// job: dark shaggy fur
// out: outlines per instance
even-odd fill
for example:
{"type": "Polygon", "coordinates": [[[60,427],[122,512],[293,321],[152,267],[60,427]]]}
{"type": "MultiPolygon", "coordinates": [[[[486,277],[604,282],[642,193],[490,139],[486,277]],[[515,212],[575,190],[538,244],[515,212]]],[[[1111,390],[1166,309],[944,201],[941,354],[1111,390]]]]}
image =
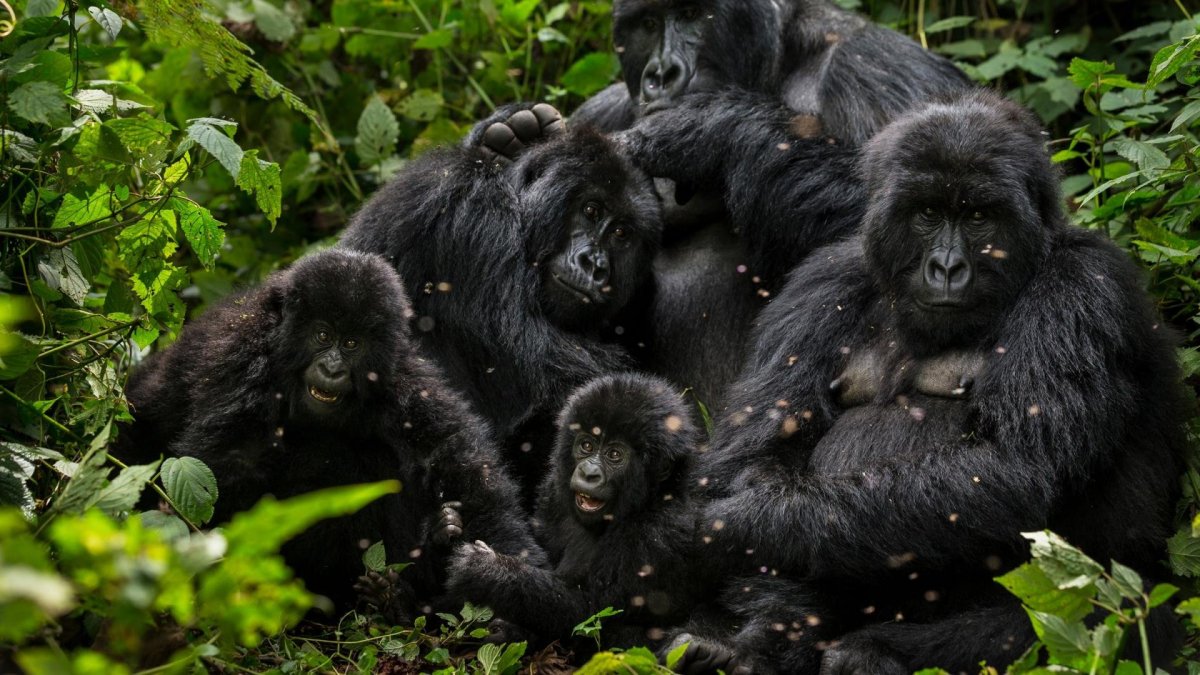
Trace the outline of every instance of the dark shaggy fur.
{"type": "Polygon", "coordinates": [[[1171,337],[1147,301],[1135,265],[1102,235],[1067,226],[1039,127],[1026,110],[989,94],[976,94],[949,104],[930,105],[892,124],[871,142],[863,162],[870,193],[864,237],[820,250],[793,273],[781,294],[764,312],[750,364],[733,391],[732,413],[719,422],[713,449],[698,470],[714,499],[706,512],[718,552],[754,551],[752,564],[779,572],[782,578],[732,589],[741,629],[720,646],[702,641],[708,654],[726,649],[761,670],[816,672],[822,657],[813,647],[820,639],[841,641],[823,657],[831,672],[907,673],[926,666],[972,672],[982,660],[1001,668],[1023,652],[1034,637],[1019,604],[991,579],[1028,557],[1022,532],[1052,528],[1100,562],[1116,559],[1154,577],[1170,528],[1183,446],[1178,376],[1171,337]],[[919,304],[930,260],[925,249],[941,222],[968,237],[964,254],[976,275],[957,306],[919,304]],[[913,391],[911,363],[957,350],[984,354],[984,368],[965,399],[939,399],[913,391]],[[874,352],[890,366],[873,402],[847,409],[840,408],[829,385],[859,352],[874,352]]]}
{"type": "Polygon", "coordinates": [[[704,584],[690,569],[697,556],[695,511],[682,484],[700,436],[688,420],[688,409],[666,381],[639,375],[628,374],[598,378],[574,393],[560,417],[558,443],[551,470],[540,490],[534,528],[551,561],[546,569],[475,546],[464,546],[452,564],[449,584],[459,597],[493,607],[499,617],[528,629],[545,640],[570,640],[572,628],[593,614],[609,606],[624,612],[603,622],[602,638],[607,646],[635,646],[661,639],[664,630],[683,621],[704,584]],[[629,470],[618,477],[614,495],[600,522],[589,522],[578,513],[572,477],[576,470],[575,447],[578,433],[593,433],[599,429],[606,443],[616,440],[631,447],[629,470]]]}
{"type": "Polygon", "coordinates": [[[530,495],[535,491],[552,444],[553,416],[573,389],[594,376],[624,368],[628,358],[623,349],[600,339],[608,319],[646,284],[648,263],[662,236],[658,212],[647,178],[621,158],[606,139],[592,132],[576,131],[534,144],[513,164],[503,164],[479,146],[483,131],[515,110],[508,107],[480,124],[462,147],[434,151],[414,161],[365,205],[342,237],[340,247],[383,254],[414,290],[417,337],[444,369],[451,381],[494,426],[530,495]],[[602,202],[628,232],[627,247],[609,251],[611,306],[578,305],[566,307],[548,298],[544,270],[568,248],[571,224],[587,199],[602,202]]]}
{"type": "Polygon", "coordinates": [[[285,546],[285,557],[310,588],[346,606],[355,579],[363,573],[362,546],[382,539],[390,562],[415,562],[402,574],[422,600],[439,595],[440,556],[428,543],[429,530],[443,501],[461,501],[466,537],[486,539],[505,553],[542,558],[519,514],[518,490],[506,474],[485,422],[476,417],[416,350],[407,325],[411,309],[397,273],[376,256],[337,250],[314,254],[269,277],[260,287],[222,302],[188,325],[174,345],[146,362],[133,376],[126,391],[136,417],[127,454],[137,457],[168,455],[198,457],[214,470],[220,491],[214,522],[224,522],[268,494],[280,499],[327,487],[393,479],[402,481],[402,493],[378,500],[352,516],[322,522],[285,546]],[[318,321],[359,342],[350,391],[333,413],[317,416],[307,410],[305,377],[314,325],[318,321]],[[149,430],[177,428],[175,435],[152,434],[149,430]]]}
{"type": "Polygon", "coordinates": [[[860,144],[908,107],[968,87],[968,79],[948,61],[925,50],[910,39],[821,0],[619,0],[614,3],[614,36],[625,79],[586,102],[570,119],[612,131],[634,129],[623,137],[633,158],[651,175],[672,180],[659,183],[669,232],[654,270],[657,292],[628,323],[645,330],[627,333],[642,366],[694,389],[713,409],[723,408],[725,390],[743,363],[748,337],[758,308],[781,287],[784,276],[813,249],[850,235],[861,220],[865,196],[854,169],[860,144]]]}

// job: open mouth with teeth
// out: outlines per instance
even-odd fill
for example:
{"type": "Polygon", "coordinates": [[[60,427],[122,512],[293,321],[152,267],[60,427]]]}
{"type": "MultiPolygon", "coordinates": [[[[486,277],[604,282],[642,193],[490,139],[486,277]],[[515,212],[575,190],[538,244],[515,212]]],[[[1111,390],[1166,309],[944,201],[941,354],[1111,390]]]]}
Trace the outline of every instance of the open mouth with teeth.
{"type": "Polygon", "coordinates": [[[335,403],[339,400],[340,396],[339,394],[324,391],[314,386],[309,386],[309,393],[312,398],[322,403],[329,404],[335,403]]]}
{"type": "Polygon", "coordinates": [[[605,501],[583,493],[576,493],[575,499],[577,507],[582,511],[588,513],[594,513],[600,511],[606,505],[605,501]]]}

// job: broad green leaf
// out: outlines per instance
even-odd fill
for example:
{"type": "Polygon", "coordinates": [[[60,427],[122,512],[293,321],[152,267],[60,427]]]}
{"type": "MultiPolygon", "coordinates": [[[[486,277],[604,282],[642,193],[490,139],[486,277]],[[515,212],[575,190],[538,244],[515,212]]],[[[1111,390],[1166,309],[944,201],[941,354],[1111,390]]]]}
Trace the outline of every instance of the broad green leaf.
{"type": "Polygon", "coordinates": [[[266,0],[253,0],[252,5],[254,13],[254,23],[268,40],[279,42],[288,42],[295,34],[297,28],[285,12],[266,0]]]}
{"type": "Polygon", "coordinates": [[[137,160],[141,166],[157,168],[158,164],[165,160],[170,151],[175,129],[171,124],[143,114],[136,117],[111,119],[104,122],[102,128],[111,130],[122,145],[137,160]]]}
{"type": "Polygon", "coordinates": [[[218,487],[215,477],[210,468],[200,460],[193,457],[172,457],[163,462],[160,476],[164,488],[178,512],[195,525],[202,525],[212,518],[216,501],[218,497],[218,487]]]}
{"type": "Polygon", "coordinates": [[[1081,663],[1082,659],[1086,658],[1091,646],[1091,637],[1081,621],[1066,621],[1060,617],[1050,614],[1027,609],[1037,637],[1049,651],[1050,661],[1061,665],[1074,666],[1081,663]]]}
{"type": "Polygon", "coordinates": [[[664,664],[669,669],[674,670],[676,666],[682,658],[691,644],[684,642],[668,652],[664,664]]]}
{"type": "Polygon", "coordinates": [[[17,115],[31,122],[43,124],[50,124],[55,116],[66,115],[67,101],[61,90],[55,85],[48,82],[34,81],[20,86],[11,92],[8,97],[8,107],[17,115]]]}
{"type": "Polygon", "coordinates": [[[933,34],[970,26],[977,18],[973,16],[955,16],[940,20],[926,26],[925,31],[926,34],[933,34]]]}
{"type": "Polygon", "coordinates": [[[99,494],[96,506],[110,515],[117,515],[131,510],[137,502],[144,488],[153,478],[160,462],[156,461],[151,464],[127,466],[99,494]]]}
{"type": "Polygon", "coordinates": [[[13,380],[25,373],[32,367],[40,351],[36,344],[18,334],[0,328],[0,380],[13,380]]]}
{"type": "Polygon", "coordinates": [[[1170,160],[1164,152],[1151,144],[1124,137],[1115,139],[1110,146],[1121,156],[1137,164],[1140,169],[1147,170],[1161,170],[1170,166],[1170,160]]]}
{"type": "Polygon", "coordinates": [[[413,43],[412,48],[429,50],[443,48],[447,47],[453,44],[454,34],[452,30],[445,28],[440,28],[427,33],[413,43]]]}
{"type": "MultiPolygon", "coordinates": [[[[224,241],[224,232],[221,225],[207,209],[189,200],[175,197],[170,199],[167,207],[176,211],[180,225],[194,253],[206,269],[210,269],[214,263],[224,241]]],[[[246,176],[247,172],[243,170],[242,177],[246,176]]]]}
{"type": "Polygon", "coordinates": [[[245,192],[254,196],[256,204],[273,226],[282,212],[282,201],[281,170],[277,163],[258,160],[256,149],[244,153],[241,163],[240,171],[236,176],[236,184],[245,192]]]}
{"type": "Polygon", "coordinates": [[[1024,605],[1034,610],[1060,616],[1070,621],[1081,620],[1091,612],[1092,606],[1089,601],[1095,591],[1093,587],[1059,589],[1039,567],[1032,563],[1026,563],[995,579],[1023,602],[1024,605]]]}
{"type": "Polygon", "coordinates": [[[1168,583],[1162,583],[1154,586],[1149,595],[1149,607],[1153,608],[1161,605],[1172,597],[1180,590],[1178,587],[1168,583]]]}
{"type": "Polygon", "coordinates": [[[1141,598],[1143,591],[1143,582],[1141,577],[1137,572],[1130,568],[1115,561],[1112,561],[1111,568],[1114,586],[1119,593],[1125,598],[1131,600],[1136,600],[1141,598]]]}
{"type": "Polygon", "coordinates": [[[241,169],[244,152],[230,137],[225,130],[229,126],[223,125],[219,127],[214,125],[206,118],[190,120],[190,125],[187,129],[187,137],[208,152],[237,180],[241,169]]]}
{"type": "Polygon", "coordinates": [[[105,186],[101,186],[89,195],[82,197],[69,193],[65,195],[51,224],[51,228],[59,228],[89,224],[97,224],[112,215],[111,203],[112,199],[111,191],[105,186]]]}
{"type": "Polygon", "coordinates": [[[131,100],[122,99],[107,91],[96,89],[83,89],[73,93],[73,98],[81,107],[84,111],[98,114],[107,112],[116,107],[117,112],[126,112],[146,107],[145,105],[131,100]]]}
{"type": "Polygon", "coordinates": [[[50,504],[47,514],[80,514],[97,503],[100,498],[101,491],[106,484],[109,471],[104,453],[97,449],[88,452],[81,462],[75,466],[70,478],[62,492],[50,504]]]}
{"type": "Polygon", "coordinates": [[[1169,558],[1172,569],[1177,574],[1190,577],[1200,577],[1200,538],[1190,536],[1188,532],[1182,530],[1167,540],[1168,546],[1169,558]]]}
{"type": "Polygon", "coordinates": [[[1104,569],[1095,561],[1054,533],[1049,531],[1022,533],[1022,536],[1031,541],[1032,563],[1041,569],[1052,583],[1061,589],[1089,587],[1101,574],[1104,569]]]}
{"type": "Polygon", "coordinates": [[[166,541],[173,541],[183,539],[189,535],[189,528],[179,517],[157,510],[137,514],[144,528],[158,530],[166,541]]]}
{"type": "Polygon", "coordinates": [[[1188,616],[1194,627],[1200,628],[1200,597],[1192,597],[1181,602],[1176,608],[1176,613],[1188,616]]]}
{"type": "Polygon", "coordinates": [[[83,275],[74,253],[70,248],[48,249],[36,266],[42,279],[51,288],[61,293],[67,297],[77,306],[82,306],[91,286],[90,282],[83,275]]]}
{"type": "Polygon", "coordinates": [[[616,56],[605,52],[595,52],[585,56],[574,63],[561,78],[561,85],[572,93],[586,97],[606,87],[613,79],[619,70],[619,62],[616,56]]]}
{"type": "Polygon", "coordinates": [[[365,568],[370,571],[379,572],[385,569],[386,565],[386,551],[382,541],[377,541],[370,546],[363,554],[363,563],[365,568]]]}
{"type": "Polygon", "coordinates": [[[224,532],[231,546],[244,555],[274,552],[284,543],[320,520],[354,513],[366,505],[386,495],[398,492],[400,487],[398,481],[385,481],[377,483],[329,488],[281,501],[267,496],[249,511],[236,515],[224,532]]]}
{"type": "Polygon", "coordinates": [[[1168,45],[1159,50],[1152,60],[1147,81],[1147,86],[1156,87],[1178,72],[1182,67],[1196,58],[1197,49],[1200,48],[1199,38],[1193,37],[1185,41],[1168,45]]]}
{"type": "Polygon", "coordinates": [[[110,39],[115,40],[123,26],[123,21],[119,15],[109,9],[95,6],[92,6],[87,8],[94,21],[109,35],[110,39]]]}
{"type": "Polygon", "coordinates": [[[381,98],[373,96],[361,113],[357,125],[357,133],[354,142],[359,159],[364,166],[372,166],[395,152],[395,145],[399,135],[399,126],[394,114],[381,98]]]}
{"type": "Polygon", "coordinates": [[[422,121],[432,121],[438,114],[444,104],[442,96],[437,92],[430,89],[417,89],[402,101],[398,106],[400,114],[407,118],[422,121]]]}
{"type": "Polygon", "coordinates": [[[35,163],[38,159],[36,142],[30,137],[19,132],[7,129],[0,129],[0,139],[3,143],[5,154],[14,161],[29,164],[35,163]]]}

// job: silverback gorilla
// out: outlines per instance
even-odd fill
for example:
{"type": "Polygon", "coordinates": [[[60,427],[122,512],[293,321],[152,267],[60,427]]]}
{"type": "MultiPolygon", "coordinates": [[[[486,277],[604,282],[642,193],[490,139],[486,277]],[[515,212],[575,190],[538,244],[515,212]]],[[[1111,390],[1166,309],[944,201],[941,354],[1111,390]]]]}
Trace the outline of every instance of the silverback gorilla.
{"type": "MultiPolygon", "coordinates": [[[[968,79],[950,62],[921,48],[912,40],[822,0],[617,0],[614,4],[614,41],[625,79],[585,103],[571,118],[610,131],[639,127],[638,137],[672,145],[672,155],[632,143],[633,158],[656,179],[664,206],[664,246],[653,267],[656,290],[638,309],[640,316],[624,322],[644,330],[627,332],[629,345],[646,344],[632,351],[646,367],[696,391],[700,399],[720,410],[724,391],[742,365],[747,335],[762,301],[782,285],[783,275],[815,248],[848,236],[860,223],[864,199],[854,171],[858,146],[890,120],[913,105],[968,87],[968,79]],[[751,99],[778,118],[769,126],[746,125],[740,113],[751,99]],[[700,112],[705,124],[695,125],[692,113],[700,112]]],[[[751,105],[751,117],[762,115],[751,105]]]]}
{"type": "Polygon", "coordinates": [[[948,104],[929,105],[889,126],[869,143],[863,162],[870,198],[862,237],[821,249],[797,269],[764,314],[749,365],[732,392],[733,403],[697,473],[712,498],[704,514],[715,557],[736,555],[771,573],[732,583],[727,603],[740,618],[738,631],[721,632],[697,625],[678,641],[691,641],[685,672],[716,666],[758,672],[907,673],[925,666],[972,672],[980,661],[1002,668],[1026,650],[1034,635],[1018,600],[991,579],[1028,557],[1020,532],[1050,528],[1098,560],[1116,559],[1153,577],[1171,524],[1183,443],[1180,392],[1170,333],[1157,319],[1132,262],[1102,235],[1068,226],[1039,126],[1028,111],[991,94],[977,93],[948,104]],[[968,393],[958,397],[928,397],[916,383],[926,362],[978,356],[968,393]],[[869,396],[840,397],[843,376],[862,378],[859,358],[884,364],[869,396]]]}
{"type": "Polygon", "coordinates": [[[173,346],[148,360],[132,377],[127,391],[137,422],[132,426],[130,454],[151,459],[160,453],[201,458],[214,472],[220,489],[214,522],[224,522],[268,494],[280,499],[327,487],[392,479],[400,479],[403,493],[382,498],[354,515],[322,522],[284,546],[285,558],[310,589],[330,597],[344,609],[354,598],[353,585],[363,571],[363,545],[382,539],[389,562],[415,562],[401,575],[410,603],[437,598],[444,560],[430,543],[461,535],[488,540],[496,549],[537,562],[542,556],[519,514],[518,490],[506,474],[496,448],[487,438],[487,428],[444,383],[439,373],[416,352],[407,323],[411,310],[397,273],[376,256],[336,249],[314,254],[269,277],[260,287],[221,303],[187,326],[173,346]],[[453,517],[437,519],[444,502],[456,502],[453,517]]]}
{"type": "Polygon", "coordinates": [[[541,486],[535,516],[535,534],[550,559],[549,568],[538,568],[525,561],[498,553],[484,543],[464,544],[452,563],[448,584],[455,596],[492,607],[499,617],[529,631],[544,640],[570,640],[574,626],[609,606],[622,612],[604,621],[602,635],[606,645],[625,646],[654,643],[671,627],[681,624],[705,586],[693,569],[701,552],[696,534],[697,512],[683,484],[701,436],[680,396],[663,380],[632,374],[602,376],[574,393],[559,418],[559,435],[550,473],[541,486]]]}
{"type": "Polygon", "coordinates": [[[644,285],[662,229],[649,180],[615,152],[610,141],[588,130],[563,131],[551,118],[536,118],[549,106],[508,106],[478,125],[463,146],[435,151],[413,161],[361,209],[341,239],[341,247],[383,254],[415,290],[417,336],[455,385],[494,426],[521,478],[529,502],[545,469],[553,435],[553,417],[572,390],[596,375],[623,369],[629,359],[623,349],[600,339],[609,321],[644,285]],[[511,147],[495,138],[507,126],[505,140],[524,139],[511,147]]]}

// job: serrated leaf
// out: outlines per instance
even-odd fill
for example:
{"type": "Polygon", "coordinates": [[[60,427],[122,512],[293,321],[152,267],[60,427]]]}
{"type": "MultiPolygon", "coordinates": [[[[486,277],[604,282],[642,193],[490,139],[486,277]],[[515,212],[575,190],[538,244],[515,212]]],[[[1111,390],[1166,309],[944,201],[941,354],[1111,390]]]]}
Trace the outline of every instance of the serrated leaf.
{"type": "Polygon", "coordinates": [[[1140,599],[1143,592],[1143,582],[1141,577],[1137,572],[1130,568],[1115,561],[1112,561],[1111,572],[1115,589],[1125,598],[1132,600],[1140,599]]]}
{"type": "Polygon", "coordinates": [[[125,112],[146,107],[145,105],[131,100],[122,99],[107,91],[96,89],[83,89],[74,93],[72,97],[84,111],[97,114],[108,112],[115,107],[118,112],[125,112]]]}
{"type": "Polygon", "coordinates": [[[1190,577],[1200,577],[1200,538],[1192,537],[1186,530],[1177,533],[1168,540],[1168,546],[1169,558],[1172,569],[1177,574],[1190,577]]]}
{"type": "Polygon", "coordinates": [[[407,118],[422,121],[431,121],[437,116],[444,104],[444,100],[438,92],[428,89],[418,89],[399,103],[399,113],[407,118]]]}
{"type": "Polygon", "coordinates": [[[1141,170],[1161,170],[1170,166],[1170,160],[1163,151],[1148,143],[1124,137],[1113,140],[1111,145],[1115,152],[1124,158],[1138,165],[1141,170]]]}
{"type": "Polygon", "coordinates": [[[94,448],[88,452],[80,463],[74,466],[74,471],[62,492],[52,501],[48,510],[48,514],[82,513],[98,501],[102,489],[107,481],[109,470],[105,463],[105,454],[94,448]]]}
{"type": "Polygon", "coordinates": [[[383,571],[386,565],[386,551],[382,540],[372,544],[363,554],[363,564],[366,569],[373,572],[379,572],[383,571]]]}
{"type": "Polygon", "coordinates": [[[77,306],[82,306],[90,287],[90,282],[83,275],[74,253],[70,248],[49,249],[37,265],[39,274],[48,286],[66,296],[77,306]]]}
{"type": "Polygon", "coordinates": [[[1072,665],[1087,654],[1091,645],[1090,635],[1082,622],[1070,622],[1051,614],[1026,609],[1038,638],[1048,650],[1052,661],[1064,665],[1072,665]]]}
{"type": "Polygon", "coordinates": [[[244,152],[226,133],[223,129],[228,127],[224,125],[220,128],[212,124],[205,118],[192,120],[187,130],[187,137],[212,155],[230,174],[233,178],[237,179],[241,171],[244,152]]]}
{"type": "Polygon", "coordinates": [[[287,42],[295,35],[296,27],[286,13],[274,5],[264,0],[253,0],[254,23],[268,40],[279,42],[287,42]]]}
{"type": "Polygon", "coordinates": [[[17,115],[31,122],[43,124],[50,124],[53,116],[66,114],[67,101],[62,91],[56,86],[48,82],[34,81],[25,84],[15,89],[8,97],[8,106],[17,115]]]}
{"type": "Polygon", "coordinates": [[[180,225],[190,246],[203,266],[207,269],[211,268],[224,242],[224,232],[220,222],[215,219],[209,210],[189,200],[180,198],[171,198],[167,206],[177,212],[180,225]]]}
{"type": "Polygon", "coordinates": [[[1025,563],[995,579],[1021,600],[1022,604],[1034,610],[1061,616],[1069,620],[1081,620],[1091,612],[1092,607],[1089,601],[1093,594],[1093,587],[1059,589],[1041,569],[1032,563],[1025,563]]]}
{"type": "Polygon", "coordinates": [[[112,515],[116,515],[131,510],[137,502],[143,490],[156,473],[160,462],[156,461],[151,464],[127,466],[99,494],[96,507],[112,515]]]}
{"type": "Polygon", "coordinates": [[[1049,579],[1060,589],[1075,588],[1085,588],[1094,583],[1103,571],[1102,566],[1079,550],[1066,542],[1061,536],[1049,531],[1022,533],[1022,536],[1031,541],[1032,563],[1041,569],[1049,579]]]}
{"type": "Polygon", "coordinates": [[[123,26],[123,21],[119,15],[109,9],[95,6],[92,6],[87,8],[94,21],[108,34],[111,39],[115,40],[123,26]]]}
{"type": "Polygon", "coordinates": [[[606,87],[616,75],[619,69],[619,62],[614,55],[604,52],[595,52],[585,56],[574,63],[561,78],[561,85],[571,93],[586,97],[606,87]]]}
{"type": "Polygon", "coordinates": [[[163,462],[160,476],[164,488],[178,512],[189,521],[198,526],[208,522],[213,516],[215,503],[218,497],[218,488],[215,476],[209,467],[195,457],[172,457],[163,462]]]}
{"type": "Polygon", "coordinates": [[[357,134],[354,142],[356,151],[363,166],[371,166],[392,155],[399,135],[399,125],[392,110],[376,95],[368,103],[360,115],[357,125],[357,134]]]}
{"type": "Polygon", "coordinates": [[[0,129],[0,133],[4,146],[4,152],[15,161],[23,163],[35,163],[38,159],[36,142],[31,137],[12,130],[0,129]]]}
{"type": "Polygon", "coordinates": [[[258,160],[258,150],[252,150],[244,153],[239,173],[235,176],[237,186],[247,193],[254,196],[257,205],[273,226],[281,214],[282,198],[281,169],[277,163],[258,160]]]}
{"type": "Polygon", "coordinates": [[[90,194],[80,198],[74,194],[65,194],[51,224],[51,228],[61,228],[87,224],[98,223],[112,215],[111,204],[111,192],[108,187],[102,185],[90,194]]]}

